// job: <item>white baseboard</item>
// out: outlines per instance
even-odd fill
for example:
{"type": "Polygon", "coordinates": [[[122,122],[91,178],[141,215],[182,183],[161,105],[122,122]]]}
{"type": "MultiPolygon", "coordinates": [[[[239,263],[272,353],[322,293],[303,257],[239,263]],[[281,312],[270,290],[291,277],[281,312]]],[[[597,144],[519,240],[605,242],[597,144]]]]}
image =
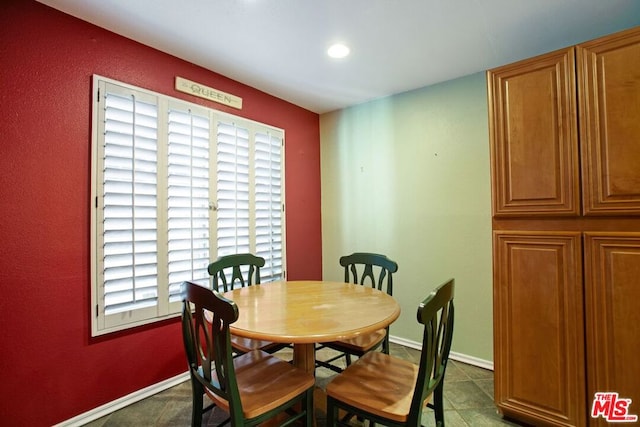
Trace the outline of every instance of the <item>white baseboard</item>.
{"type": "MultiPolygon", "coordinates": [[[[481,359],[476,357],[454,352],[450,352],[449,358],[457,361],[493,371],[494,365],[492,361],[481,359]]],[[[389,340],[394,343],[418,350],[422,349],[422,344],[418,342],[405,339],[400,337],[390,336],[389,340]]]]}
{"type": "Polygon", "coordinates": [[[181,374],[132,393],[72,418],[56,425],[53,427],[76,427],[81,426],[125,407],[153,395],[179,384],[189,379],[189,372],[187,371],[181,374]]]}
{"type": "Polygon", "coordinates": [[[449,358],[460,362],[479,367],[485,369],[493,371],[494,370],[494,366],[493,362],[467,355],[459,353],[454,352],[450,352],[449,358]]]}

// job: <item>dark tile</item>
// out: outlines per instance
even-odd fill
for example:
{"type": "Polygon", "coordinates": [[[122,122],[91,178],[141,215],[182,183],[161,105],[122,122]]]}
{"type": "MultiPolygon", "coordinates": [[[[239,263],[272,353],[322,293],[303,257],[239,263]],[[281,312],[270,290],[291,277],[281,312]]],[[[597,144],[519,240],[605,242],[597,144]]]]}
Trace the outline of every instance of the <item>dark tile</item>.
{"type": "MultiPolygon", "coordinates": [[[[445,410],[444,413],[445,425],[448,427],[467,427],[468,425],[458,412],[453,410],[445,410]]],[[[427,427],[436,427],[435,418],[433,412],[429,409],[424,409],[422,417],[422,426],[427,427]]]]}
{"type": "Polygon", "coordinates": [[[493,400],[494,400],[494,382],[493,378],[489,378],[491,379],[474,380],[475,383],[493,400]]]}
{"type": "Polygon", "coordinates": [[[462,410],[458,411],[461,417],[467,422],[469,426],[518,426],[520,425],[507,420],[503,419],[496,409],[488,409],[476,409],[462,410]]]}
{"type": "Polygon", "coordinates": [[[420,360],[420,356],[421,354],[420,350],[418,350],[411,348],[392,343],[390,344],[389,354],[412,362],[413,363],[418,364],[420,360]]]}
{"type": "Polygon", "coordinates": [[[191,395],[187,396],[183,396],[179,398],[176,395],[176,401],[171,401],[166,404],[164,409],[157,419],[156,425],[161,426],[187,426],[191,424],[191,395]]]}
{"type": "Polygon", "coordinates": [[[495,406],[491,398],[479,387],[472,380],[466,381],[450,382],[444,386],[444,397],[449,400],[451,404],[456,410],[467,409],[471,409],[494,408],[495,406]]]}
{"type": "Polygon", "coordinates": [[[106,416],[105,416],[98,419],[84,424],[85,427],[102,427],[106,423],[109,418],[111,414],[106,416]]]}
{"type": "Polygon", "coordinates": [[[187,380],[175,386],[161,392],[155,395],[154,397],[167,400],[172,400],[178,398],[186,397],[191,398],[192,389],[190,380],[187,380]]]}
{"type": "Polygon", "coordinates": [[[471,379],[464,370],[460,368],[460,364],[453,361],[449,360],[447,364],[445,375],[445,386],[449,382],[464,381],[468,381],[471,379]]]}
{"type": "Polygon", "coordinates": [[[454,360],[453,363],[467,374],[470,378],[475,380],[478,379],[486,379],[493,378],[493,371],[460,362],[454,360]]]}
{"type": "MultiPolygon", "coordinates": [[[[219,425],[229,418],[229,414],[223,410],[215,406],[211,411],[207,412],[203,417],[202,425],[206,427],[214,427],[219,425]]],[[[190,416],[189,419],[189,423],[185,425],[190,425],[190,416]]]]}
{"type": "Polygon", "coordinates": [[[167,404],[167,400],[157,395],[146,399],[129,406],[122,411],[118,411],[112,414],[104,425],[105,427],[118,426],[159,425],[159,418],[164,411],[167,404]]]}

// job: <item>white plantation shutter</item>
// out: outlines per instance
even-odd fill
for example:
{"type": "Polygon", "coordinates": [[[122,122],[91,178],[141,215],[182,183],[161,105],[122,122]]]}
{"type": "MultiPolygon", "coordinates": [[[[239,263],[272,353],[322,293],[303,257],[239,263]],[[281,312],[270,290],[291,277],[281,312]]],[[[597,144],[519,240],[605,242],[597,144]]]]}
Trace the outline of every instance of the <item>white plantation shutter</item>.
{"type": "Polygon", "coordinates": [[[102,280],[102,293],[105,327],[122,319],[138,320],[155,316],[158,295],[157,258],[158,245],[157,236],[157,149],[158,110],[154,98],[142,93],[132,93],[115,86],[107,86],[104,94],[103,107],[100,114],[104,138],[100,153],[100,163],[102,167],[101,222],[100,257],[102,280]]]}
{"type": "Polygon", "coordinates": [[[221,255],[249,252],[265,258],[266,263],[261,272],[262,282],[281,279],[285,276],[284,163],[284,134],[282,130],[94,75],[94,96],[92,150],[92,292],[92,332],[94,336],[180,315],[180,286],[186,279],[209,287],[208,264],[221,255]]]}
{"type": "Polygon", "coordinates": [[[266,282],[284,278],[283,253],[284,231],[283,222],[283,141],[282,132],[277,130],[257,129],[255,124],[249,122],[220,120],[217,125],[216,188],[216,239],[218,256],[249,252],[265,258],[265,265],[261,270],[261,281],[266,282]]]}
{"type": "Polygon", "coordinates": [[[255,186],[255,237],[256,241],[255,254],[266,259],[265,266],[261,271],[261,277],[264,282],[283,279],[283,228],[282,219],[283,215],[282,180],[282,152],[283,142],[282,137],[271,132],[267,133],[258,132],[255,136],[255,186]]]}
{"type": "Polygon", "coordinates": [[[209,166],[210,120],[207,113],[195,114],[192,109],[182,110],[170,108],[168,116],[168,210],[167,214],[168,228],[168,266],[169,298],[170,302],[180,301],[180,288],[183,281],[190,280],[207,286],[209,279],[207,268],[210,260],[209,233],[209,166]]]}
{"type": "Polygon", "coordinates": [[[250,227],[249,157],[249,137],[248,130],[227,122],[219,122],[217,128],[217,153],[216,164],[217,188],[216,192],[217,204],[217,242],[218,256],[222,256],[237,253],[244,253],[251,252],[250,227]]]}

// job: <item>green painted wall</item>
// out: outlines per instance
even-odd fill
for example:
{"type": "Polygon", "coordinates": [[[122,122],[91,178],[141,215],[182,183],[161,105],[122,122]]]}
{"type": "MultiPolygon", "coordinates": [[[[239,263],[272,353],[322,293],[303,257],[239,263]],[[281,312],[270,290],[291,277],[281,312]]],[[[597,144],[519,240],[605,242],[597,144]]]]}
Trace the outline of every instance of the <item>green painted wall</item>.
{"type": "Polygon", "coordinates": [[[418,304],[434,287],[452,276],[456,279],[456,319],[452,351],[486,361],[493,361],[492,340],[492,295],[490,173],[486,80],[484,72],[322,115],[320,119],[321,139],[323,274],[325,280],[343,280],[338,260],[341,255],[357,251],[381,252],[398,261],[399,269],[394,281],[394,297],[401,303],[402,315],[391,327],[391,335],[412,341],[422,341],[415,315],[418,304]]]}

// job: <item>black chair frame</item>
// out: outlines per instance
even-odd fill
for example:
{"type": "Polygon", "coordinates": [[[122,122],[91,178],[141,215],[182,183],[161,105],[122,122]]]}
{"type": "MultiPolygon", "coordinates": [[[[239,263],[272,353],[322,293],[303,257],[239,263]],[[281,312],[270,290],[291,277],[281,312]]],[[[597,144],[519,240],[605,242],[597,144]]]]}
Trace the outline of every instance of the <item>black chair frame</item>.
{"type": "Polygon", "coordinates": [[[219,293],[190,282],[184,282],[183,289],[182,329],[184,345],[188,361],[193,395],[192,418],[192,426],[200,427],[203,414],[217,405],[213,404],[203,408],[203,398],[206,388],[229,403],[230,416],[223,424],[254,426],[269,420],[279,413],[286,412],[291,416],[280,426],[287,426],[305,417],[307,427],[311,427],[313,415],[313,386],[304,393],[255,418],[249,419],[244,418],[241,398],[239,393],[234,364],[233,348],[231,344],[229,326],[237,320],[239,313],[235,302],[222,297],[219,293]],[[212,319],[205,318],[205,310],[211,313],[212,319]],[[293,410],[294,406],[299,404],[301,409],[297,411],[293,410]],[[193,310],[191,304],[195,306],[193,310]]]}
{"type": "Polygon", "coordinates": [[[212,278],[212,289],[221,292],[226,292],[233,289],[237,282],[243,287],[261,283],[260,270],[265,264],[265,259],[250,253],[245,253],[241,254],[234,254],[219,257],[217,260],[209,264],[208,271],[212,278]],[[242,271],[243,267],[249,268],[246,281],[242,271]],[[224,272],[231,268],[231,273],[230,277],[224,272]]]}
{"type": "MultiPolygon", "coordinates": [[[[368,286],[391,295],[393,294],[393,273],[396,273],[398,269],[397,263],[393,261],[386,256],[381,254],[364,252],[355,252],[350,255],[342,256],[339,261],[340,265],[344,268],[344,282],[368,286]]],[[[325,348],[331,348],[341,353],[326,360],[317,360],[316,366],[324,367],[339,373],[342,372],[342,368],[333,363],[343,357],[346,359],[346,365],[349,366],[352,362],[351,355],[362,356],[364,352],[356,351],[341,346],[339,342],[332,342],[318,345],[315,351],[325,348]]],[[[387,327],[385,336],[383,340],[366,351],[371,351],[382,347],[382,352],[389,354],[389,327],[387,327]]]]}
{"type": "Polygon", "coordinates": [[[437,426],[444,426],[443,392],[444,384],[444,378],[453,336],[454,316],[454,279],[450,279],[435,289],[420,304],[417,311],[417,319],[420,324],[424,325],[421,358],[419,364],[419,369],[407,421],[402,423],[380,417],[348,404],[327,396],[327,426],[349,426],[348,421],[352,416],[356,416],[360,419],[367,419],[371,422],[393,427],[421,426],[422,410],[426,399],[432,394],[434,400],[427,403],[427,407],[433,409],[437,426]],[[338,409],[346,411],[348,415],[342,419],[338,419],[338,409]]]}

